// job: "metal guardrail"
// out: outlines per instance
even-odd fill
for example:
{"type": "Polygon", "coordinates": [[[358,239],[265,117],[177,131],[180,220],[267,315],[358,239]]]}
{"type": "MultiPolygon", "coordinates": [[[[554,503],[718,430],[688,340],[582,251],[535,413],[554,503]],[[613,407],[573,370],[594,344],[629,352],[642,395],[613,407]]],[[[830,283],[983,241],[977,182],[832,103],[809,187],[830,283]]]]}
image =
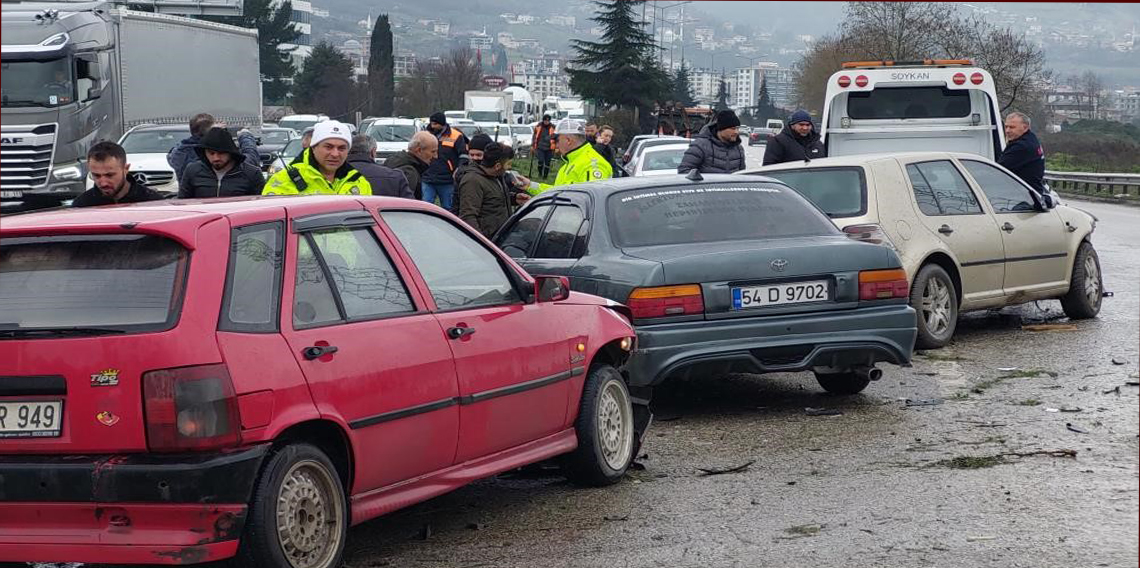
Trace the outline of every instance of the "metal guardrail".
{"type": "Polygon", "coordinates": [[[1134,198],[1140,197],[1140,174],[1107,173],[1063,172],[1046,170],[1045,179],[1051,189],[1058,191],[1110,197],[1122,195],[1134,198]]]}

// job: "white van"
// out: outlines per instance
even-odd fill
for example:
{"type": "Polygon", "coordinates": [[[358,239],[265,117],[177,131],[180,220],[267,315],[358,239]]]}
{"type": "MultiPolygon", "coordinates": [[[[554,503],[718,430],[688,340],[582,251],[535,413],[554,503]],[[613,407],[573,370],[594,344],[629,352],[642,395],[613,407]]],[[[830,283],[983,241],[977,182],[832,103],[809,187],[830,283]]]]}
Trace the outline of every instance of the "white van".
{"type": "Polygon", "coordinates": [[[968,60],[926,60],[917,62],[844,62],[842,70],[832,75],[827,87],[820,134],[830,156],[889,152],[922,151],[965,152],[995,160],[1005,146],[1002,119],[992,76],[968,60]]]}

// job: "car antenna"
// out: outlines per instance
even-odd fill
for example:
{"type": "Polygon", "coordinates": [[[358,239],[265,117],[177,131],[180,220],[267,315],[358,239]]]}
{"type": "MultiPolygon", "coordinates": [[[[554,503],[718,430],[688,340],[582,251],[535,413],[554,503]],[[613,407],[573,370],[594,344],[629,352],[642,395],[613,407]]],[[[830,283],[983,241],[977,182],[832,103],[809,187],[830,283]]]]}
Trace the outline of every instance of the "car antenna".
{"type": "Polygon", "coordinates": [[[688,174],[684,177],[690,181],[701,181],[704,179],[700,172],[698,168],[693,168],[695,169],[690,170],[688,174]]]}

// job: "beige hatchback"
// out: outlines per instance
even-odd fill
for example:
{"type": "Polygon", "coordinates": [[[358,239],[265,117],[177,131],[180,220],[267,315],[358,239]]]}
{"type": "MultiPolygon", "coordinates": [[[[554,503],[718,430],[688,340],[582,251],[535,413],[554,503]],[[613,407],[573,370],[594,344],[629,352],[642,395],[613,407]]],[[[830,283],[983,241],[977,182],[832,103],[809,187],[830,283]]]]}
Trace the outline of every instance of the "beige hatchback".
{"type": "Polygon", "coordinates": [[[918,348],[942,348],[953,336],[959,312],[1000,307],[1045,299],[1060,299],[1065,314],[1074,319],[1091,318],[1099,313],[1103,292],[1100,264],[1090,238],[1097,222],[1093,216],[1071,207],[1053,204],[995,162],[972,154],[920,152],[910,153],[856,155],[774,165],[746,172],[776,178],[797,190],[824,211],[837,226],[853,238],[884,243],[898,251],[911,282],[911,303],[918,315],[918,348]]]}

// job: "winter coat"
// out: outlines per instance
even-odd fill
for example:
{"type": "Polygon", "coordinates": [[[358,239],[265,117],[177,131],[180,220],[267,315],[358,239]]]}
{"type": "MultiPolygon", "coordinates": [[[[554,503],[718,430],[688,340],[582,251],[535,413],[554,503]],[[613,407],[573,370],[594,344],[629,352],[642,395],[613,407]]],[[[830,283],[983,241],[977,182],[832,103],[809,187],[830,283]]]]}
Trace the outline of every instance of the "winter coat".
{"type": "Polygon", "coordinates": [[[370,182],[359,172],[345,162],[337,171],[331,184],[321,172],[310,149],[306,149],[302,154],[303,158],[301,163],[292,164],[287,168],[280,170],[267,180],[262,195],[302,195],[325,194],[352,195],[372,195],[370,182]],[[294,174],[302,180],[304,187],[292,180],[294,174]]]}
{"type": "Polygon", "coordinates": [[[86,207],[151,201],[165,199],[162,194],[138,182],[134,176],[128,174],[128,182],[130,186],[126,195],[118,201],[106,196],[96,187],[87,190],[72,201],[71,207],[86,207]]]}
{"type": "Polygon", "coordinates": [[[462,132],[449,126],[445,126],[444,130],[436,137],[439,141],[437,158],[433,161],[422,175],[422,182],[434,185],[446,185],[454,183],[454,172],[461,164],[461,157],[465,158],[467,154],[466,142],[467,138],[462,132]]]}
{"type": "Polygon", "coordinates": [[[785,126],[780,133],[768,139],[763,160],[763,165],[777,164],[786,162],[801,161],[826,157],[826,152],[819,135],[813,128],[806,137],[801,137],[791,130],[790,124],[785,126]]]}
{"type": "Polygon", "coordinates": [[[726,143],[718,138],[712,124],[705,126],[695,137],[683,156],[682,161],[678,168],[678,172],[683,174],[695,169],[703,173],[731,173],[745,169],[745,159],[744,150],[739,137],[734,142],[726,143]]]}
{"type": "Polygon", "coordinates": [[[997,160],[999,164],[1008,169],[1040,193],[1045,193],[1044,182],[1045,164],[1043,148],[1035,134],[1031,131],[1026,131],[1022,136],[1008,144],[997,160]]]}
{"type": "Polygon", "coordinates": [[[555,187],[608,179],[613,178],[613,169],[605,158],[595,150],[592,143],[587,142],[565,154],[563,164],[558,171],[554,184],[539,184],[525,190],[532,196],[555,187]]]}
{"type": "MultiPolygon", "coordinates": [[[[181,179],[186,168],[196,160],[205,161],[198,152],[201,138],[192,136],[182,140],[179,144],[168,152],[167,161],[174,171],[177,179],[181,179]]],[[[241,153],[249,163],[260,164],[260,154],[257,149],[256,139],[250,132],[244,132],[237,136],[238,145],[241,153]]]]}
{"type": "Polygon", "coordinates": [[[489,238],[505,223],[511,214],[513,198],[512,194],[502,176],[492,176],[486,173],[480,168],[472,168],[464,173],[459,183],[459,195],[460,201],[458,216],[470,226],[489,238]]]}
{"type": "Polygon", "coordinates": [[[251,161],[234,143],[232,136],[225,129],[213,128],[200,141],[196,150],[199,160],[188,164],[179,180],[178,198],[199,198],[259,195],[265,183],[265,179],[261,171],[259,159],[251,161]],[[233,162],[230,168],[219,180],[214,169],[205,156],[206,149],[229,153],[233,162]]]}
{"type": "Polygon", "coordinates": [[[362,174],[371,183],[372,195],[398,197],[413,199],[414,195],[408,184],[408,180],[402,173],[384,165],[377,164],[370,154],[361,152],[349,153],[348,164],[362,174]]]}
{"type": "Polygon", "coordinates": [[[413,193],[415,199],[422,199],[422,192],[421,179],[423,174],[429,166],[418,158],[404,149],[388,157],[385,161],[385,166],[394,169],[403,173],[407,180],[409,186],[413,193]]]}
{"type": "Polygon", "coordinates": [[[610,145],[599,143],[595,143],[593,146],[596,152],[608,161],[613,173],[613,177],[622,177],[625,172],[618,163],[615,149],[610,145]]]}

